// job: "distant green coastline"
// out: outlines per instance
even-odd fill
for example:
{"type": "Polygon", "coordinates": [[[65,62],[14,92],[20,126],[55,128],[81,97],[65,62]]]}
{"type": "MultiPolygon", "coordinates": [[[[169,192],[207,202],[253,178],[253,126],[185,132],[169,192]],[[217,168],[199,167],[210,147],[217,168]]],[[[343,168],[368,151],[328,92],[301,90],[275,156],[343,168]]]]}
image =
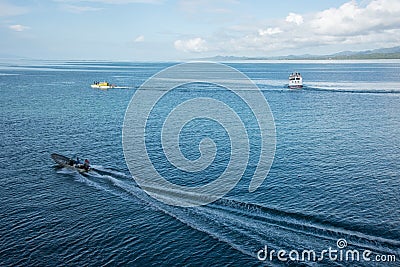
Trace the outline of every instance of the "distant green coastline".
{"type": "Polygon", "coordinates": [[[383,59],[400,59],[400,46],[396,46],[398,47],[387,48],[356,52],[352,51],[345,51],[329,55],[308,55],[310,54],[302,55],[274,56],[275,57],[262,57],[230,56],[217,56],[205,58],[201,58],[202,60],[225,61],[231,61],[238,60],[242,61],[251,60],[360,60],[383,59]]]}
{"type": "MultiPolygon", "coordinates": [[[[400,59],[400,53],[373,53],[369,54],[364,54],[346,55],[326,56],[317,56],[301,57],[293,58],[291,59],[317,60],[325,60],[329,59],[336,60],[354,60],[361,59],[359,60],[368,59],[400,59]]],[[[292,58],[288,58],[286,59],[290,59],[292,58]]]]}
{"type": "MultiPolygon", "coordinates": [[[[331,58],[340,60],[345,59],[343,60],[350,59],[400,59],[400,53],[375,53],[371,54],[365,54],[357,55],[341,56],[337,56],[331,58]]],[[[325,58],[320,58],[323,59],[327,59],[325,58]]]]}

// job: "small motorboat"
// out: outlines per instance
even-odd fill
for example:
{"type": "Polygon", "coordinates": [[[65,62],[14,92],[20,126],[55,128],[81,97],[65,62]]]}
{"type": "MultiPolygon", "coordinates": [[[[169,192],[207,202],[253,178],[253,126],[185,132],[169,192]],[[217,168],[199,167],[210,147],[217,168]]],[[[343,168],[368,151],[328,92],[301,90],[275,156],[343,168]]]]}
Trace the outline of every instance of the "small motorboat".
{"type": "Polygon", "coordinates": [[[101,89],[108,89],[117,87],[115,85],[108,82],[104,82],[106,81],[102,82],[95,82],[92,84],[91,85],[92,88],[101,89]]]}
{"type": "Polygon", "coordinates": [[[292,89],[302,88],[303,86],[303,80],[301,74],[297,72],[293,73],[291,73],[289,77],[289,82],[288,87],[292,89]]]}
{"type": "Polygon", "coordinates": [[[79,172],[87,172],[91,170],[90,164],[88,160],[86,159],[83,163],[81,163],[78,157],[75,161],[74,159],[58,154],[55,153],[51,154],[51,158],[61,167],[73,168],[79,172]]]}

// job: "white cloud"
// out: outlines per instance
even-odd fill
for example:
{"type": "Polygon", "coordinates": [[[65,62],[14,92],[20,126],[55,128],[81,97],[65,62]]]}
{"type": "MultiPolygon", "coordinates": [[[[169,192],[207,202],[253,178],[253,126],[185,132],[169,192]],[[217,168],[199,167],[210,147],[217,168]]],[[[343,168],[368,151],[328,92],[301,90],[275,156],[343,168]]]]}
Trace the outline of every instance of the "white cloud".
{"type": "Polygon", "coordinates": [[[81,13],[91,11],[97,11],[102,10],[102,8],[98,8],[89,6],[85,6],[71,5],[62,5],[62,8],[67,11],[74,13],[81,13]]]}
{"type": "Polygon", "coordinates": [[[275,27],[273,28],[267,28],[266,30],[262,29],[259,29],[258,32],[260,36],[270,35],[279,34],[277,33],[282,33],[282,31],[279,27],[275,27]]]}
{"type": "Polygon", "coordinates": [[[163,0],[86,0],[84,1],[97,2],[111,4],[126,4],[137,3],[154,4],[158,4],[163,2],[163,0]]]}
{"type": "Polygon", "coordinates": [[[164,1],[162,0],[52,0],[56,2],[75,3],[80,3],[78,2],[85,3],[83,2],[90,3],[88,2],[94,3],[113,4],[129,4],[136,3],[155,4],[161,3],[164,1]]]}
{"type": "Polygon", "coordinates": [[[314,31],[319,34],[338,35],[346,36],[358,34],[362,35],[389,29],[396,29],[400,27],[400,1],[396,0],[373,0],[365,7],[361,7],[354,1],[347,2],[338,8],[333,8],[325,10],[316,14],[310,24],[314,31]]]}
{"type": "Polygon", "coordinates": [[[293,13],[289,13],[289,14],[286,18],[286,22],[293,23],[297,24],[298,25],[302,24],[304,21],[302,16],[298,14],[293,13]]]}
{"type": "Polygon", "coordinates": [[[134,41],[136,43],[143,42],[145,39],[146,38],[142,35],[140,35],[136,37],[134,41]]]}
{"type": "Polygon", "coordinates": [[[105,9],[104,3],[105,4],[117,4],[115,5],[131,4],[138,3],[153,4],[161,3],[164,0],[54,0],[52,1],[60,3],[61,8],[69,12],[75,13],[79,14],[79,13],[95,11],[99,11],[105,9]],[[92,5],[96,5],[97,6],[92,6],[92,5]],[[102,6],[103,7],[98,7],[98,6],[102,6]]]}
{"type": "Polygon", "coordinates": [[[141,3],[150,4],[155,4],[160,3],[164,0],[54,0],[52,1],[60,3],[61,8],[66,11],[79,14],[85,12],[90,12],[103,10],[105,9],[105,5],[110,4],[120,5],[127,4],[141,3]]]}
{"type": "Polygon", "coordinates": [[[174,43],[175,48],[178,50],[186,52],[203,52],[208,51],[208,48],[204,39],[197,37],[199,38],[195,38],[186,40],[176,40],[174,43]]]}
{"type": "Polygon", "coordinates": [[[206,50],[217,54],[252,55],[278,55],[284,53],[294,54],[336,52],[340,50],[349,50],[370,49],[382,47],[396,46],[400,44],[400,0],[367,0],[358,5],[356,1],[350,1],[340,6],[312,13],[304,14],[289,13],[286,17],[268,22],[268,27],[261,27],[266,21],[252,21],[251,25],[247,21],[241,24],[222,29],[209,36],[202,36],[192,40],[184,41],[179,40],[175,42],[175,47],[179,50],[190,52],[206,50]],[[207,40],[207,44],[202,38],[207,40]]]}
{"type": "Polygon", "coordinates": [[[30,27],[21,25],[19,24],[15,24],[17,25],[10,25],[9,27],[10,29],[18,32],[22,32],[22,31],[30,29],[30,27]]]}

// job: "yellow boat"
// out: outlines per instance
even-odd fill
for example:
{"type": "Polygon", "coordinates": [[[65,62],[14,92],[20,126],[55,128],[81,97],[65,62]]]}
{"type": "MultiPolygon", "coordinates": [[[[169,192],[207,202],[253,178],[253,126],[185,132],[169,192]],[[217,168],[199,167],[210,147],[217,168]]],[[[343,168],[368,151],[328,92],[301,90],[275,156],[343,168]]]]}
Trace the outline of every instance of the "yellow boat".
{"type": "Polygon", "coordinates": [[[102,89],[106,89],[115,88],[115,85],[111,84],[107,82],[95,82],[90,86],[93,88],[102,89]]]}

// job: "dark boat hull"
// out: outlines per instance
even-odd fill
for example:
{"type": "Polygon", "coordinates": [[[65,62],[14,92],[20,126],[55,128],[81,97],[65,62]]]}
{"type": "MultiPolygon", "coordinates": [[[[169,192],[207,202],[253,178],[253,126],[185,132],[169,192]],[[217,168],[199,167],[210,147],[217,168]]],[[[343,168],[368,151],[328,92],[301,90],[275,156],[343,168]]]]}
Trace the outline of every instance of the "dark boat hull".
{"type": "Polygon", "coordinates": [[[291,85],[287,87],[290,89],[299,89],[303,88],[303,85],[291,85]]]}
{"type": "Polygon", "coordinates": [[[52,155],[51,153],[51,157],[59,166],[64,167],[66,167],[75,169],[80,172],[86,172],[90,170],[90,168],[84,168],[86,167],[82,164],[77,164],[69,158],[59,154],[53,153],[52,155]]]}

